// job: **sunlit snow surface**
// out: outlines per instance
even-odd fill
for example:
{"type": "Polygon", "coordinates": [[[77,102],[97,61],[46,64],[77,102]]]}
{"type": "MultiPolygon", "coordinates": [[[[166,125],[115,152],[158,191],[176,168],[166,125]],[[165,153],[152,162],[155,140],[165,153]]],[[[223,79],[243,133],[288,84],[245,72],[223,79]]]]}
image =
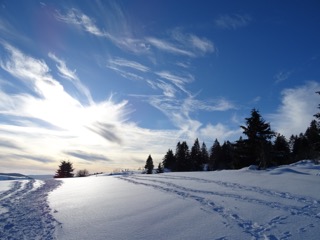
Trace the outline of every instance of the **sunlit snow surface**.
{"type": "Polygon", "coordinates": [[[19,239],[20,227],[27,226],[28,231],[35,237],[25,239],[153,239],[311,239],[319,239],[320,233],[320,165],[315,165],[309,161],[304,161],[296,164],[263,171],[254,170],[250,168],[234,171],[202,172],[184,173],[171,173],[148,175],[136,174],[66,179],[62,179],[62,184],[58,187],[53,183],[60,184],[57,180],[46,181],[34,191],[29,191],[35,184],[32,179],[22,187],[17,186],[23,181],[13,181],[10,188],[0,180],[0,209],[10,209],[4,213],[0,212],[0,239],[19,239]],[[31,201],[22,197],[23,190],[28,198],[33,198],[40,210],[34,210],[30,214],[28,207],[31,201]],[[42,221],[44,230],[40,231],[36,226],[42,221]],[[49,191],[49,206],[46,202],[46,195],[49,191]],[[41,219],[39,223],[34,219],[41,219]],[[26,217],[21,217],[19,212],[26,217]],[[6,185],[3,189],[1,185],[6,185]]]}

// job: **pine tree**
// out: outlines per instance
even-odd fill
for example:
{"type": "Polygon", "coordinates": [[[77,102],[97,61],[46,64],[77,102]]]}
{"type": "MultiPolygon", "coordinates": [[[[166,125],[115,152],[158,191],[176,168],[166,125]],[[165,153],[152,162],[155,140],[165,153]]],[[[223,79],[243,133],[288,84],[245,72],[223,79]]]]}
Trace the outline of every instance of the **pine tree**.
{"type": "Polygon", "coordinates": [[[301,160],[308,159],[310,158],[309,151],[310,150],[309,147],[308,139],[306,138],[304,134],[300,133],[300,135],[293,138],[293,142],[292,157],[293,162],[296,162],[301,160]]]}
{"type": "Polygon", "coordinates": [[[154,165],[153,164],[153,160],[151,156],[152,155],[149,155],[146,161],[145,169],[146,169],[147,174],[152,174],[153,172],[154,165]]]}
{"type": "Polygon", "coordinates": [[[241,136],[236,142],[234,145],[234,159],[232,163],[232,167],[235,169],[240,169],[244,167],[248,166],[253,163],[252,162],[249,152],[250,152],[249,145],[248,147],[247,141],[243,140],[243,139],[241,136]]]}
{"type": "Polygon", "coordinates": [[[194,144],[191,149],[190,158],[190,170],[195,170],[197,171],[202,170],[202,164],[200,144],[199,143],[198,138],[197,138],[194,143],[194,144]]]}
{"type": "Polygon", "coordinates": [[[175,171],[176,167],[176,159],[174,155],[172,150],[170,149],[169,149],[163,159],[163,164],[164,168],[168,169],[172,171],[175,171]]]}
{"type": "MultiPolygon", "coordinates": [[[[317,113],[313,116],[316,117],[316,120],[317,118],[319,123],[320,121],[320,112],[317,113]]],[[[318,93],[320,96],[320,91],[315,92],[318,93]]],[[[318,106],[319,110],[320,108],[320,103],[318,106]]]]}
{"type": "Polygon", "coordinates": [[[210,151],[209,162],[208,166],[209,170],[217,170],[218,168],[219,162],[221,158],[221,147],[219,142],[216,138],[212,146],[210,151]]]}
{"type": "Polygon", "coordinates": [[[232,165],[234,158],[234,148],[232,144],[228,141],[225,141],[223,145],[221,147],[221,152],[218,169],[229,169],[233,168],[233,163],[232,165]]]}
{"type": "Polygon", "coordinates": [[[272,164],[275,165],[280,165],[289,164],[290,162],[290,149],[289,144],[285,137],[285,136],[278,134],[275,140],[273,147],[273,155],[272,164]]]}
{"type": "Polygon", "coordinates": [[[164,168],[162,163],[160,163],[158,164],[157,173],[164,173],[164,168]]]}
{"type": "Polygon", "coordinates": [[[320,127],[316,120],[313,120],[310,124],[305,133],[305,136],[308,141],[309,149],[309,156],[307,156],[311,159],[318,159],[320,156],[320,127]]]}
{"type": "Polygon", "coordinates": [[[252,163],[251,164],[257,163],[259,166],[259,168],[265,168],[269,165],[271,146],[270,140],[275,134],[271,129],[270,124],[265,122],[265,121],[261,116],[258,110],[254,109],[251,112],[251,117],[245,119],[246,121],[246,126],[241,126],[243,132],[249,139],[245,140],[250,150],[248,153],[249,158],[252,163]]]}
{"type": "Polygon", "coordinates": [[[190,159],[190,155],[188,146],[186,142],[185,141],[181,143],[179,141],[176,148],[175,159],[176,157],[176,171],[191,171],[192,165],[190,159]]]}
{"type": "Polygon", "coordinates": [[[204,169],[204,165],[205,166],[208,164],[209,160],[209,154],[205,143],[203,141],[201,149],[201,156],[202,166],[202,170],[204,169]]]}
{"type": "Polygon", "coordinates": [[[74,176],[73,172],[74,170],[71,162],[70,161],[66,162],[67,161],[61,161],[60,165],[59,166],[58,170],[57,170],[55,175],[54,178],[67,178],[72,177],[74,176]]]}

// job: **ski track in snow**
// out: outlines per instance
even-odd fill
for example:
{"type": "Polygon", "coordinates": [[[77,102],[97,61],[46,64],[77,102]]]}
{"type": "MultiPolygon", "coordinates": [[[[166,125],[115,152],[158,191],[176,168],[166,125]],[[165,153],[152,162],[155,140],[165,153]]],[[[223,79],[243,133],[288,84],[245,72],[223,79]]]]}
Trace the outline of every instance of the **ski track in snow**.
{"type": "Polygon", "coordinates": [[[320,222],[320,200],[311,198],[307,196],[298,195],[286,192],[274,191],[260,187],[248,186],[236,183],[217,181],[192,177],[180,176],[150,175],[146,176],[129,175],[118,177],[131,183],[154,188],[158,190],[173,194],[176,194],[184,199],[190,199],[196,201],[204,211],[211,213],[219,214],[225,220],[224,224],[230,228],[235,225],[240,227],[243,231],[247,233],[254,239],[286,240],[292,238],[292,232],[286,231],[276,236],[270,233],[272,229],[276,229],[278,224],[284,224],[289,220],[291,216],[309,218],[311,220],[305,225],[296,230],[299,232],[305,232],[309,229],[318,226],[320,222]],[[278,215],[266,223],[262,224],[246,219],[230,209],[213,201],[211,196],[217,196],[247,203],[255,204],[270,208],[272,210],[278,210],[282,212],[280,215],[278,215]],[[227,191],[211,191],[195,189],[183,186],[170,182],[170,180],[193,181],[214,184],[224,188],[227,191]],[[245,194],[251,192],[263,196],[266,200],[245,194]],[[292,205],[284,204],[280,204],[283,199],[292,202],[292,205]],[[243,194],[227,193],[228,190],[234,192],[241,191],[243,194]],[[287,214],[282,213],[287,212],[287,214]]]}
{"type": "Polygon", "coordinates": [[[29,239],[39,240],[42,239],[51,240],[55,239],[54,233],[56,225],[61,225],[54,218],[51,213],[51,210],[47,202],[47,194],[61,184],[61,182],[56,180],[46,180],[40,187],[36,180],[32,179],[31,180],[15,181],[14,182],[9,190],[0,193],[0,207],[5,209],[5,211],[0,213],[0,240],[29,239]]]}

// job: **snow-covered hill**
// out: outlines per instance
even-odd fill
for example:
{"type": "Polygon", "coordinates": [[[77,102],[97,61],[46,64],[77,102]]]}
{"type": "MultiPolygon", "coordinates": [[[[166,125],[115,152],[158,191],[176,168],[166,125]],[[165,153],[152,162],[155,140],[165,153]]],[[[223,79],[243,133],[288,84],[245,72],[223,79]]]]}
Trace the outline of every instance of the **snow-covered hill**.
{"type": "Polygon", "coordinates": [[[61,180],[30,180],[0,181],[0,239],[73,239],[272,239],[320,239],[320,165],[315,165],[310,161],[303,161],[298,163],[264,171],[259,171],[249,168],[233,171],[178,173],[170,173],[150,175],[134,174],[65,179],[61,180]]]}

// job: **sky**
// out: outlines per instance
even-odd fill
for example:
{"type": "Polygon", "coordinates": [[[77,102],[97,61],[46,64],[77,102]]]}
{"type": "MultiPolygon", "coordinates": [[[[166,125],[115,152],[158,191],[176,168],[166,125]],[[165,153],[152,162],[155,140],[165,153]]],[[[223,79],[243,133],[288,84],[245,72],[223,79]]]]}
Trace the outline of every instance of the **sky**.
{"type": "Polygon", "coordinates": [[[257,108],[273,130],[287,137],[304,132],[314,118],[320,98],[315,92],[320,90],[320,2],[311,0],[269,1],[206,0],[194,1],[144,0],[90,1],[34,1],[0,0],[0,172],[16,172],[28,174],[54,174],[61,160],[70,160],[76,170],[87,168],[91,172],[103,172],[118,169],[135,169],[143,166],[150,153],[156,166],[161,160],[169,148],[174,150],[178,141],[187,141],[190,149],[196,138],[206,143],[208,150],[216,138],[222,143],[227,140],[236,141],[242,134],[241,127],[253,108],[257,108]]]}

